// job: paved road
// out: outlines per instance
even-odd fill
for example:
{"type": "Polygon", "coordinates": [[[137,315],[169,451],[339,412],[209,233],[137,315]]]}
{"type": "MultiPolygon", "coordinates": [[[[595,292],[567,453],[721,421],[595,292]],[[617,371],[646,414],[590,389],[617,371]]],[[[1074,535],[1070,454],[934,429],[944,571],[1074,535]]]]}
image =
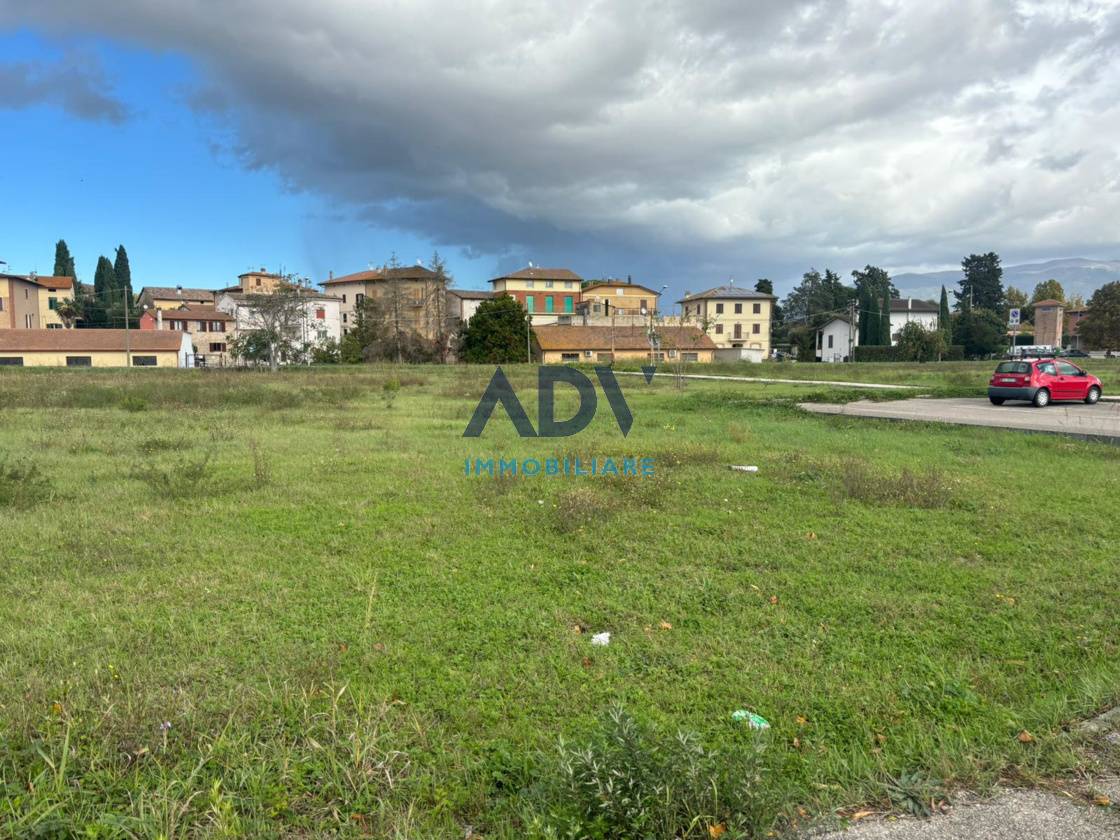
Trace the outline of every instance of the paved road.
{"type": "MultiPolygon", "coordinates": [[[[789,384],[804,385],[824,385],[857,389],[907,390],[912,391],[920,390],[920,386],[899,384],[890,384],[828,380],[794,379],[751,377],[735,375],[691,374],[681,374],[683,379],[740,382],[789,384]]],[[[616,375],[633,376],[644,376],[644,373],[635,371],[615,371],[616,375]]],[[[676,377],[677,374],[670,372],[658,372],[652,375],[659,377],[676,377]]]]}
{"type": "Polygon", "coordinates": [[[811,412],[899,420],[914,420],[1077,435],[1120,440],[1120,403],[1103,403],[1091,406],[1080,403],[1056,403],[1041,409],[1024,404],[991,405],[987,399],[961,398],[946,399],[916,398],[889,402],[873,402],[865,400],[844,404],[822,403],[802,403],[801,407],[811,412]]]}

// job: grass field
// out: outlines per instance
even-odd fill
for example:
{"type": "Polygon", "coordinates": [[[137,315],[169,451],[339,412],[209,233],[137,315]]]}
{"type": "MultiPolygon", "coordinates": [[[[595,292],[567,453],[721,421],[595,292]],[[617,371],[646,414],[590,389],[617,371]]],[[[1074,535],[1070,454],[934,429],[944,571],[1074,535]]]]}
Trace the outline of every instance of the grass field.
{"type": "MultiPolygon", "coordinates": [[[[1008,778],[1029,781],[1075,773],[1086,760],[1067,726],[1120,699],[1115,523],[1120,449],[1090,442],[993,430],[809,416],[791,406],[799,386],[622,381],[635,424],[624,440],[603,401],[594,424],[575,438],[518,439],[500,408],[481,439],[460,437],[491,372],[480,368],[363,368],[264,372],[0,370],[0,786],[0,832],[18,836],[674,837],[764,837],[858,805],[919,811],[943,790],[1008,778]],[[653,457],[654,477],[476,479],[462,474],[466,457],[653,457]],[[765,716],[772,728],[758,733],[730,717],[739,708],[765,716]],[[729,464],[758,464],[757,475],[729,471],[729,464]],[[600,630],[613,634],[607,647],[590,644],[600,630]]],[[[764,366],[765,375],[869,378],[982,389],[989,366],[764,366]]],[[[535,417],[534,368],[510,368],[511,380],[535,417]]]]}

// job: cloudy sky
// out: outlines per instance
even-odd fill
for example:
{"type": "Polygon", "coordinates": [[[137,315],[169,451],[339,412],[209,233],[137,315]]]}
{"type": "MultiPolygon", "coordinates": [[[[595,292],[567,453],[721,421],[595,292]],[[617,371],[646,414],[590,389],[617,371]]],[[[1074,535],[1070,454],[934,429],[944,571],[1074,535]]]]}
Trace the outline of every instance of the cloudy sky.
{"type": "Polygon", "coordinates": [[[870,262],[900,270],[951,266],[969,251],[998,250],[1008,262],[1060,256],[1120,258],[1120,4],[1113,2],[686,0],[397,0],[0,0],[0,117],[4,126],[0,255],[15,270],[49,270],[55,239],[67,237],[88,280],[97,255],[124,241],[140,283],[224,284],[251,265],[281,266],[319,280],[397,256],[406,263],[445,251],[460,284],[468,287],[525,262],[569,266],[585,276],[616,275],[682,290],[771,276],[781,290],[810,265],[844,272],[870,262]]]}

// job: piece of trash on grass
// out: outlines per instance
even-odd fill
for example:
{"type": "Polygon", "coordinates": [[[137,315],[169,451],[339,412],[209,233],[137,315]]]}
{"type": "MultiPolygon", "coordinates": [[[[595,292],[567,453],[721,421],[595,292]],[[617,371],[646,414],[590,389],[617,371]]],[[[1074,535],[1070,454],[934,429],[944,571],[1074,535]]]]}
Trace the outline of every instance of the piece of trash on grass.
{"type": "Polygon", "coordinates": [[[1034,740],[1033,736],[1027,730],[1022,730],[1017,736],[1017,740],[1021,743],[1027,744],[1033,742],[1034,740]]]}
{"type": "Polygon", "coordinates": [[[591,644],[595,646],[605,646],[609,645],[611,637],[610,632],[605,631],[592,635],[591,644]]]}
{"type": "Polygon", "coordinates": [[[738,722],[747,722],[751,729],[762,730],[769,729],[770,725],[766,719],[757,714],[745,709],[738,709],[731,714],[732,720],[738,722]]]}
{"type": "Polygon", "coordinates": [[[752,473],[757,473],[759,470],[758,466],[754,465],[729,465],[730,469],[733,471],[752,473]]]}

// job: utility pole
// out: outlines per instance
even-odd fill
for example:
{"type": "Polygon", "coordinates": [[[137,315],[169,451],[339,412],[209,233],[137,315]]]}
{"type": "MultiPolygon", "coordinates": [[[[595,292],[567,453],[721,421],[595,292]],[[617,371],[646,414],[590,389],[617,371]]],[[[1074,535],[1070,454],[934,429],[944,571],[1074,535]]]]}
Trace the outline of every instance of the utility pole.
{"type": "Polygon", "coordinates": [[[125,289],[123,294],[124,302],[125,328],[125,341],[126,367],[131,367],[132,363],[130,345],[130,323],[129,300],[130,294],[128,289],[125,289]]]}
{"type": "Polygon", "coordinates": [[[849,330],[848,353],[848,362],[854,362],[855,327],[857,315],[857,302],[854,300],[849,303],[849,330]]]}
{"type": "Polygon", "coordinates": [[[532,315],[527,313],[526,318],[526,334],[527,356],[527,364],[532,364],[531,341],[531,333],[532,315]]]}

